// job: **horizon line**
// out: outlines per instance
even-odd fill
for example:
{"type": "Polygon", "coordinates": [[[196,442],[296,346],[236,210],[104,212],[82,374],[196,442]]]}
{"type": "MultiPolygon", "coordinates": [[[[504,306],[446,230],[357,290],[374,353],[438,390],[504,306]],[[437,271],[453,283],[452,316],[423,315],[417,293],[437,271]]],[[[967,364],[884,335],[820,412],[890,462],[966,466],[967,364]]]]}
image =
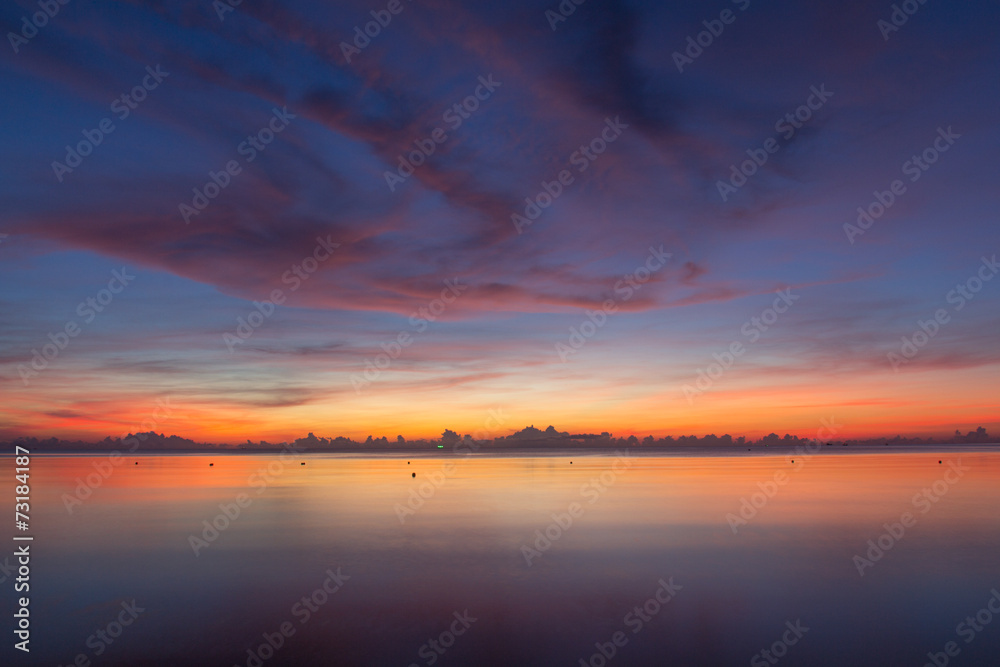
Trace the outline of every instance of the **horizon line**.
{"type": "Polygon", "coordinates": [[[631,434],[616,437],[613,433],[606,431],[599,433],[571,433],[567,431],[558,431],[551,425],[542,430],[530,425],[506,435],[478,437],[473,434],[461,434],[446,428],[438,438],[411,438],[368,435],[366,439],[359,440],[346,436],[317,436],[311,431],[295,439],[270,442],[266,440],[238,442],[229,441],[213,442],[202,441],[175,434],[168,435],[154,431],[130,432],[116,436],[108,435],[98,440],[72,440],[51,436],[47,438],[29,435],[16,436],[2,441],[7,445],[31,442],[35,445],[74,448],[114,443],[124,444],[133,439],[136,445],[149,440],[159,441],[163,444],[176,443],[172,448],[179,449],[179,443],[188,443],[193,446],[237,449],[250,447],[261,448],[299,442],[317,447],[415,447],[425,444],[446,444],[475,443],[480,446],[491,445],[508,447],[518,444],[532,444],[572,442],[577,446],[605,442],[610,446],[664,447],[701,445],[736,446],[763,446],[783,444],[795,445],[810,442],[846,444],[878,443],[909,444],[992,444],[993,437],[981,426],[963,435],[957,428],[951,436],[937,437],[932,435],[898,434],[891,436],[863,437],[836,437],[835,430],[825,437],[806,438],[787,433],[780,435],[773,431],[767,435],[753,438],[742,435],[723,434],[646,436],[631,434]]]}

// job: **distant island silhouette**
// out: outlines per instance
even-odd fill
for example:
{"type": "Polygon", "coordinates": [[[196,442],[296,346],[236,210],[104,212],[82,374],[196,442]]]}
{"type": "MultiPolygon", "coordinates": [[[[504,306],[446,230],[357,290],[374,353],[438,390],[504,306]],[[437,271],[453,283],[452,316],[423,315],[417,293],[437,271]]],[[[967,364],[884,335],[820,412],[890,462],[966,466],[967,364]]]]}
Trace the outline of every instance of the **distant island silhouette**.
{"type": "MultiPolygon", "coordinates": [[[[343,436],[331,437],[317,437],[312,433],[290,442],[271,443],[266,441],[225,444],[203,443],[175,435],[167,435],[150,432],[132,434],[119,438],[107,437],[97,442],[73,441],[51,438],[22,437],[3,443],[11,451],[16,444],[36,452],[108,451],[135,452],[235,452],[276,451],[290,446],[299,452],[402,452],[421,451],[462,454],[515,450],[575,450],[697,448],[741,448],[792,447],[814,444],[815,440],[787,434],[780,436],[774,433],[755,440],[740,436],[723,435],[647,437],[614,437],[609,431],[598,434],[574,434],[558,431],[551,425],[542,431],[532,425],[509,435],[483,439],[445,429],[440,438],[407,440],[401,434],[392,440],[384,436],[358,441],[343,436]]],[[[998,441],[982,427],[963,435],[958,430],[949,438],[923,438],[898,435],[891,438],[842,439],[820,440],[821,445],[866,447],[967,444],[990,444],[998,441]]]]}

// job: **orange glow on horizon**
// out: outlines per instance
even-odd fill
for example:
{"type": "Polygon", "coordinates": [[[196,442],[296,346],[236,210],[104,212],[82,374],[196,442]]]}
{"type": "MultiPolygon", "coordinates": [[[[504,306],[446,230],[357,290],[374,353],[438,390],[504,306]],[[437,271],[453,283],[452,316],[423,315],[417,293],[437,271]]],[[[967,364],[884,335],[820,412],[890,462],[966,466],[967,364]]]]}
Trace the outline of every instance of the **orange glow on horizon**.
{"type": "Polygon", "coordinates": [[[813,439],[823,423],[836,425],[836,432],[822,435],[826,439],[858,439],[896,436],[941,438],[985,427],[995,438],[1000,432],[1000,403],[991,398],[995,379],[989,368],[913,373],[902,382],[899,376],[883,372],[860,375],[837,375],[810,381],[800,378],[751,385],[752,375],[736,375],[689,402],[677,385],[630,386],[622,383],[581,387],[541,380],[519,392],[504,386],[485,386],[472,391],[460,385],[425,392],[401,391],[390,384],[358,395],[343,392],[334,381],[330,397],[295,405],[249,408],[217,396],[128,392],[110,383],[95,382],[85,394],[53,372],[37,395],[9,395],[0,437],[13,438],[23,435],[90,441],[148,430],[207,443],[284,442],[313,433],[318,437],[380,438],[437,439],[446,428],[481,439],[505,436],[531,425],[572,433],[612,433],[615,437],[726,434],[756,439],[773,432],[813,439]],[[938,390],[946,377],[951,389],[944,395],[938,390]]]}

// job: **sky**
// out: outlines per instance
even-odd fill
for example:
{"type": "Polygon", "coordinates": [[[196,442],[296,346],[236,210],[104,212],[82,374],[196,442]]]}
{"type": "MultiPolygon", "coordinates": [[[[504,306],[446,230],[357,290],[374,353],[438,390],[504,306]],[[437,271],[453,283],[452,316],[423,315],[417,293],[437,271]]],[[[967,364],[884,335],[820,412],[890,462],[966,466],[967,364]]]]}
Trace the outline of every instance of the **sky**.
{"type": "Polygon", "coordinates": [[[444,430],[502,436],[531,424],[568,431],[642,435],[791,433],[808,437],[834,423],[837,438],[1000,429],[1000,303],[998,211],[1000,7],[988,1],[904,3],[910,14],[888,2],[541,2],[474,3],[439,0],[344,2],[69,2],[47,17],[35,3],[18,0],[2,6],[0,170],[0,436],[92,438],[150,429],[215,443],[319,435],[435,437],[444,430]]]}

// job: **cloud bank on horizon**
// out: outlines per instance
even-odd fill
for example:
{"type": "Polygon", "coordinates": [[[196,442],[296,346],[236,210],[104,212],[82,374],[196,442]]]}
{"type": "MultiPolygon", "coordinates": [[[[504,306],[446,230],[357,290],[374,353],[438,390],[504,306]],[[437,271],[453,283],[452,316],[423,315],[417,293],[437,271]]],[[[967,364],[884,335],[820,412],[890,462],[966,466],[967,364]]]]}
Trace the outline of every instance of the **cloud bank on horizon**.
{"type": "Polygon", "coordinates": [[[289,437],[310,430],[356,435],[433,435],[444,424],[475,432],[501,407],[516,424],[557,422],[575,430],[651,433],[814,431],[832,414],[848,434],[925,433],[1000,427],[995,379],[1000,350],[996,164],[1000,8],[994,3],[924,4],[910,14],[894,14],[892,3],[842,3],[825,7],[743,0],[700,5],[641,2],[514,2],[480,7],[460,2],[244,2],[235,7],[221,2],[67,4],[41,22],[37,3],[12,2],[0,10],[9,48],[0,60],[4,147],[0,216],[0,369],[5,397],[0,436],[105,434],[139,429],[165,395],[175,407],[165,430],[209,441],[289,437]]]}

